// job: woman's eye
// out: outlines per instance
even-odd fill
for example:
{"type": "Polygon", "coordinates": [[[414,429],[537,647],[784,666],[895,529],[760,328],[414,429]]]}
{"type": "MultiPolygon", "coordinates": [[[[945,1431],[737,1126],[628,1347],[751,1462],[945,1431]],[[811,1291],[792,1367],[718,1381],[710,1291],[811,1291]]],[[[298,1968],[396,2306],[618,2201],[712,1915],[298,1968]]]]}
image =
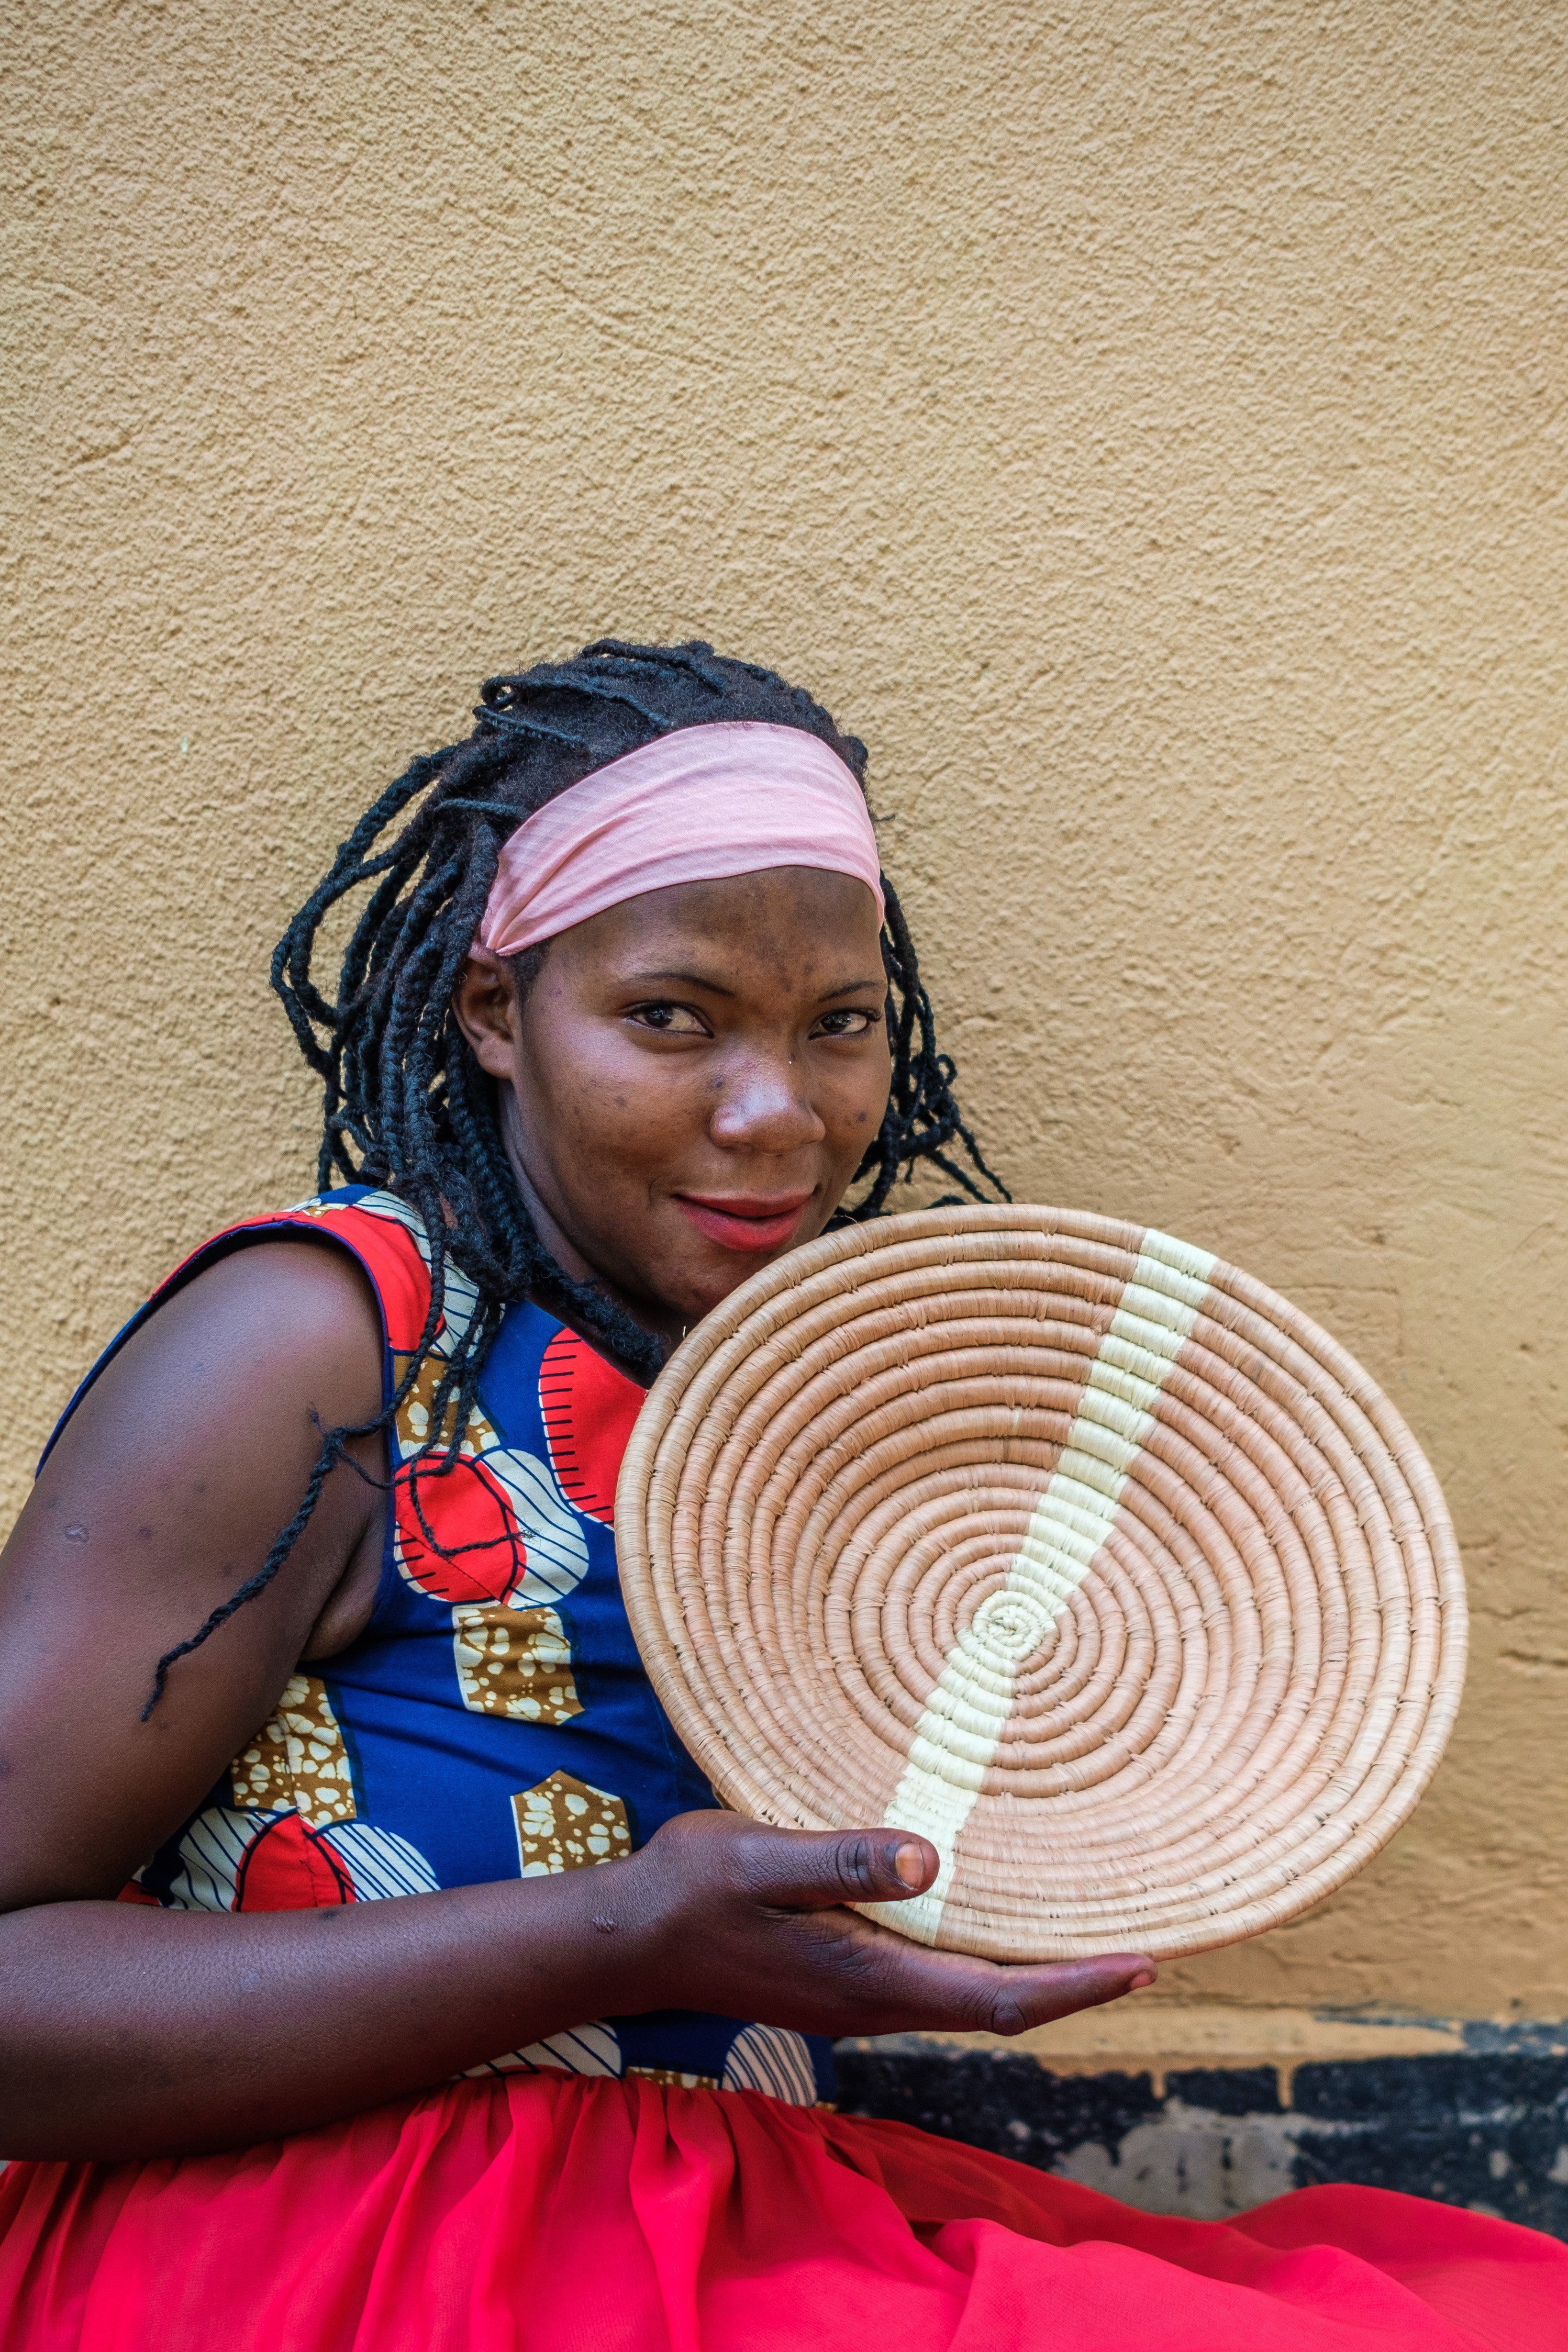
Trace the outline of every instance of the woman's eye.
{"type": "Polygon", "coordinates": [[[812,1034],[829,1037],[848,1037],[863,1035],[881,1024],[881,1013],[862,1010],[846,1009],[827,1013],[814,1026],[812,1034]]]}
{"type": "Polygon", "coordinates": [[[692,1034],[700,1035],[707,1034],[705,1024],[690,1007],[660,1001],[631,1007],[629,1017],[636,1023],[663,1034],[692,1034]]]}

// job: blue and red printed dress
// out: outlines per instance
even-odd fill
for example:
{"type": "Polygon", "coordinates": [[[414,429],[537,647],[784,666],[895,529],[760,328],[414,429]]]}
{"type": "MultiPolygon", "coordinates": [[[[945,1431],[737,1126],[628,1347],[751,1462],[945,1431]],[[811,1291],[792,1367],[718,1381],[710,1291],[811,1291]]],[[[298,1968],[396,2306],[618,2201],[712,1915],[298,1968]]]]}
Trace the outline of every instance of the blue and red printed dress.
{"type": "MultiPolygon", "coordinates": [[[[455,1468],[397,1480],[381,1583],[370,1625],[349,1651],[291,1680],[278,1709],[176,1836],[139,1872],[128,1896],[182,1909],[272,1910],[362,1901],[579,1867],[631,1853],[673,1813],[714,1804],[709,1788],[677,1742],[642,1669],[619,1589],[612,1524],[616,1475],[643,1391],[543,1309],[525,1303],[507,1315],[455,1468]]],[[[758,2089],[808,2106],[831,2092],[831,2044],[742,2021],[674,2012],[592,2022],[533,2049],[498,2054],[487,2071],[551,2071],[758,2089]]],[[[420,1340],[431,1293],[420,1221],[391,1193],[352,1187],[222,1235],[183,1266],[143,1312],[225,1250],[302,1226],[350,1250],[376,1291],[383,1320],[385,1394],[392,1395],[420,1340]]],[[[443,1330],[395,1420],[393,1468],[427,1441],[431,1402],[445,1360],[477,1302],[471,1283],[448,1265],[443,1330]]]]}
{"type": "MultiPolygon", "coordinates": [[[[528,2049],[498,2053],[461,2080],[338,2124],[224,2156],[113,2164],[13,2163],[0,2178],[0,2352],[862,2352],[868,2331],[907,2352],[1544,2352],[1568,2343],[1568,2248],[1505,2222],[1371,2189],[1299,2190],[1229,2224],[1165,2221],[1019,2165],[897,2126],[833,2114],[829,2045],[747,2020],[673,2011],[591,2020],[528,2049]]],[[[137,1872],[125,1900],[200,1911],[312,1908],[591,1865],[640,1847],[671,1814],[715,1801],[670,1727],[642,1669],[619,1591],[612,1523],[615,1479],[643,1391],[538,1306],[507,1310],[455,1468],[398,1480],[372,1618],[350,1649],[291,1679],[277,1709],[179,1832],[137,1872]]],[[[420,1340],[431,1292],[420,1221],[391,1193],[350,1187],[225,1233],[183,1265],[114,1345],[216,1255],[304,1228],[354,1255],[381,1302],[389,1397],[420,1340]]],[[[476,1298],[450,1267],[443,1333],[396,1421],[394,1467],[424,1442],[442,1359],[476,1298]]]]}

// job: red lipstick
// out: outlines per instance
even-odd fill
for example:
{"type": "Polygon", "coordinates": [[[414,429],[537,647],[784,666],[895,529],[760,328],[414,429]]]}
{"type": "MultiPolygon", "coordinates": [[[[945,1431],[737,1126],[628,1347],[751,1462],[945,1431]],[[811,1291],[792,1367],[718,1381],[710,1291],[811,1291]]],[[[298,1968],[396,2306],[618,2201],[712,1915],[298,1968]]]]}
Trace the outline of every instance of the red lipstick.
{"type": "Polygon", "coordinates": [[[716,1196],[674,1194],[675,1202],[698,1232],[719,1246],[735,1251],[762,1253],[780,1248],[792,1238],[802,1214],[813,1196],[814,1188],[785,1193],[716,1196]]]}

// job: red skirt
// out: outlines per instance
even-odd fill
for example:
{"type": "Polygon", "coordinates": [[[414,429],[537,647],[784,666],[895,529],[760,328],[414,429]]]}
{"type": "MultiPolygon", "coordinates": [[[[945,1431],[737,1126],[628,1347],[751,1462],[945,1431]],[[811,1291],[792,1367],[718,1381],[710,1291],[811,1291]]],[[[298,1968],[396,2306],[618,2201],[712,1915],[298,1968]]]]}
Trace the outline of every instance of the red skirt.
{"type": "Polygon", "coordinates": [[[457,2085],[284,2140],[223,2156],[119,2164],[16,2163],[0,2176],[0,2352],[1560,2352],[1568,2339],[1568,2247],[1513,2224],[1375,2189],[1329,2186],[1295,2192],[1228,2224],[1151,2218],[1088,2189],[902,2126],[793,2108],[760,2096],[540,2075],[457,2085]]]}

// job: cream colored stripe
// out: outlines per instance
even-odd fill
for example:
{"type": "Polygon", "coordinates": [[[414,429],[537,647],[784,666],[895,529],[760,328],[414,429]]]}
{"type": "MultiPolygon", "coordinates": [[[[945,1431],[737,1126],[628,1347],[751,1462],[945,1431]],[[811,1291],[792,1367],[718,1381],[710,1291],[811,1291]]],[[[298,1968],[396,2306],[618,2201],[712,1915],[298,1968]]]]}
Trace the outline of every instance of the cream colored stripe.
{"type": "Polygon", "coordinates": [[[1201,1307],[1214,1264],[1213,1256],[1150,1230],[1092,1364],[1069,1437],[1000,1588],[983,1603],[950,1654],[914,1735],[907,1765],[883,1821],[928,1837],[941,1858],[933,1887],[906,1902],[858,1907],[924,1943],[934,1943],[952,1882],[957,1841],[1002,1738],[1012,1706],[1017,1670],[1041,1645],[1111,1530],[1125,1480],[1150,1429],[1157,1396],[1201,1307]]]}

